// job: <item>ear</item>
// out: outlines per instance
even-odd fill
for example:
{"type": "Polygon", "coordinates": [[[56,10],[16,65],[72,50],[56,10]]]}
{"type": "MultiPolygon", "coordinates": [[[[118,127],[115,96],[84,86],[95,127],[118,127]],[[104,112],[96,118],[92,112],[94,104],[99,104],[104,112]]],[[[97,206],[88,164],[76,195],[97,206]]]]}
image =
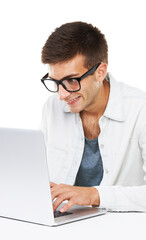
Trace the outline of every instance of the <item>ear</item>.
{"type": "Polygon", "coordinates": [[[103,81],[105,78],[107,74],[107,66],[109,66],[105,63],[101,63],[97,69],[96,74],[96,75],[98,82],[103,82],[103,81]]]}

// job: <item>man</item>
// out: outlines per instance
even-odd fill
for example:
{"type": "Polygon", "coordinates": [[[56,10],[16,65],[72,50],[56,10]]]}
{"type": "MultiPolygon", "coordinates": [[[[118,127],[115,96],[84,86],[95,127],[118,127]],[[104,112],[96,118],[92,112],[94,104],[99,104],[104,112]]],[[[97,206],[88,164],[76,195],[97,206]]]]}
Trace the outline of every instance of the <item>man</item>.
{"type": "Polygon", "coordinates": [[[54,95],[49,98],[43,109],[42,128],[45,137],[51,184],[51,189],[54,211],[64,200],[68,200],[66,204],[59,210],[62,212],[66,211],[75,204],[82,205],[94,205],[107,208],[110,211],[146,211],[146,113],[146,94],[141,91],[114,80],[111,74],[107,73],[108,57],[108,46],[104,35],[95,27],[90,24],[79,22],[75,22],[65,24],[58,28],[50,35],[43,48],[42,53],[42,62],[49,65],[49,73],[42,78],[42,82],[49,91],[54,92],[54,95]]]}

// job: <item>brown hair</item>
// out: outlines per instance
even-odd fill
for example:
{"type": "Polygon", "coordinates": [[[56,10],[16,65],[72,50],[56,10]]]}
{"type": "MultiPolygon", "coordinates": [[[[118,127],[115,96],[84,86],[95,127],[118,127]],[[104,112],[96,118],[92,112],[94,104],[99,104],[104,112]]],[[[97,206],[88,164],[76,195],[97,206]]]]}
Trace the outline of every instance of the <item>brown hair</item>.
{"type": "Polygon", "coordinates": [[[86,68],[92,67],[95,65],[99,62],[103,62],[108,63],[108,46],[105,37],[98,28],[94,27],[93,26],[93,25],[82,22],[71,22],[73,23],[68,23],[64,24],[58,28],[56,28],[54,32],[50,35],[45,44],[42,50],[42,62],[46,64],[54,64],[67,61],[79,54],[83,55],[85,58],[85,62],[84,64],[86,68]]]}

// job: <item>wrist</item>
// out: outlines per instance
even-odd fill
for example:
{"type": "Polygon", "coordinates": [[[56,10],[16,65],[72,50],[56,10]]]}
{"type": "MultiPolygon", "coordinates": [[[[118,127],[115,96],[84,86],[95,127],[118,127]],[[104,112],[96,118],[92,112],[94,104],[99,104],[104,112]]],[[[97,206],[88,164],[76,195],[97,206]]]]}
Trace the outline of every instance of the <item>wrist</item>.
{"type": "Polygon", "coordinates": [[[99,206],[100,204],[100,198],[98,190],[94,187],[92,187],[92,192],[93,190],[92,197],[92,204],[90,205],[95,206],[99,206]]]}

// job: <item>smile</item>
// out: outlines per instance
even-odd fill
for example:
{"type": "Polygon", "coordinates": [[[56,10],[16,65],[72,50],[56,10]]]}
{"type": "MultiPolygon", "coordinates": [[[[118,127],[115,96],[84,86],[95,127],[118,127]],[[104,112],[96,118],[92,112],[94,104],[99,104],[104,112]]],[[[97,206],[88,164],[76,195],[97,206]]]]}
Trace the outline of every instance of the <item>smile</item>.
{"type": "Polygon", "coordinates": [[[70,104],[76,101],[80,96],[77,97],[69,101],[67,101],[67,104],[70,104]]]}

